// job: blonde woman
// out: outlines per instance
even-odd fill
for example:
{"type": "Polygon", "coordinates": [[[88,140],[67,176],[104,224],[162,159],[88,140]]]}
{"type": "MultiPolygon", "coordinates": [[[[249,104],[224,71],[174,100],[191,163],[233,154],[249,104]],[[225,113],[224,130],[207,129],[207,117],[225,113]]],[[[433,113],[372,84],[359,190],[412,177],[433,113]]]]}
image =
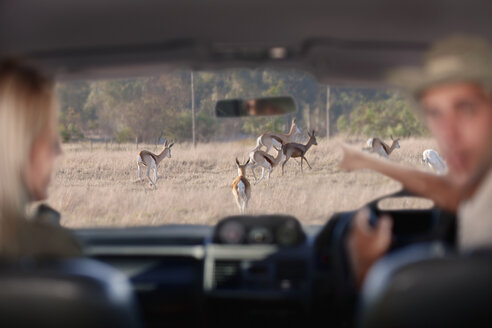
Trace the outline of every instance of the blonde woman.
{"type": "Polygon", "coordinates": [[[27,220],[26,207],[29,202],[46,199],[54,161],[61,151],[57,129],[57,102],[54,90],[54,82],[34,68],[18,61],[9,59],[0,61],[0,251],[0,257],[15,258],[25,256],[48,256],[55,257],[76,256],[81,253],[78,243],[65,229],[36,220],[27,220]]]}

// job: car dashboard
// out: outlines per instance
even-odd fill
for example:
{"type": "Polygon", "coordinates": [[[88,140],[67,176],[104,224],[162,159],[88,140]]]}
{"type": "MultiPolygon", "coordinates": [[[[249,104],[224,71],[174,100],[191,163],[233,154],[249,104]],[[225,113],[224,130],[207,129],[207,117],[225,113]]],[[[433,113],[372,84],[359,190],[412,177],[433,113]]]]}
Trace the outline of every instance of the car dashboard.
{"type": "MultiPolygon", "coordinates": [[[[335,326],[350,325],[356,297],[344,247],[344,242],[353,212],[336,213],[322,226],[303,226],[295,217],[284,215],[236,216],[223,218],[216,226],[174,225],[155,227],[115,229],[81,229],[74,231],[83,244],[86,255],[104,262],[118,269],[126,274],[134,287],[143,321],[146,327],[169,326],[183,324],[220,327],[228,325],[251,326],[313,324],[318,320],[328,318],[335,326]]],[[[443,226],[440,212],[436,210],[407,211],[393,212],[397,235],[395,247],[417,240],[444,240],[449,233],[443,226]]]]}
{"type": "Polygon", "coordinates": [[[140,306],[144,322],[150,327],[173,324],[225,325],[243,316],[242,323],[288,323],[306,317],[310,308],[313,254],[311,250],[315,235],[321,227],[302,227],[298,220],[291,216],[269,215],[265,216],[234,216],[223,219],[215,226],[180,225],[156,227],[113,229],[80,229],[75,232],[84,245],[85,254],[115,267],[126,274],[133,284],[140,306]]]}

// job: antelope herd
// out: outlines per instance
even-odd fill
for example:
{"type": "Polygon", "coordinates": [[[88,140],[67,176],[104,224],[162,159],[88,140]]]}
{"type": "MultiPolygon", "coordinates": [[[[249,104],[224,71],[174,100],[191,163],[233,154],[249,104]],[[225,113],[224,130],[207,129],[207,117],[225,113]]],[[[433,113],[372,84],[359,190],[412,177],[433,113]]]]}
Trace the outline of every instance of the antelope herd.
{"type": "Polygon", "coordinates": [[[251,185],[246,177],[246,167],[249,166],[253,175],[256,184],[263,180],[267,170],[267,179],[269,181],[270,175],[274,168],[278,166],[283,159],[282,171],[283,173],[283,167],[290,157],[301,157],[301,171],[302,169],[302,160],[309,164],[304,156],[311,145],[317,144],[314,135],[314,131],[309,135],[312,136],[306,145],[304,145],[292,142],[297,134],[302,132],[296,124],[296,120],[293,118],[289,132],[285,134],[268,132],[261,135],[257,138],[257,145],[249,154],[249,158],[245,164],[239,164],[236,157],[236,163],[238,170],[238,175],[232,185],[232,191],[239,209],[244,215],[251,193],[251,185]],[[262,174],[260,179],[256,179],[255,168],[262,167],[262,174]],[[273,146],[277,153],[275,157],[268,153],[273,146]],[[261,149],[265,146],[265,150],[261,149]]]}
{"type": "MultiPolygon", "coordinates": [[[[314,145],[318,145],[314,130],[308,132],[309,140],[304,144],[294,142],[296,135],[301,134],[301,130],[296,124],[296,120],[293,119],[288,133],[284,134],[268,132],[263,134],[258,137],[256,146],[249,154],[248,160],[242,165],[236,157],[236,166],[238,171],[238,175],[235,179],[232,185],[232,192],[240,212],[244,215],[251,195],[251,184],[246,175],[246,170],[249,166],[255,181],[255,185],[262,181],[267,173],[266,177],[268,181],[273,170],[282,163],[282,177],[284,174],[284,166],[290,158],[300,158],[301,173],[303,170],[304,160],[311,170],[311,166],[305,156],[308,150],[314,145]],[[258,180],[255,171],[256,167],[261,167],[262,171],[261,177],[258,180]],[[276,152],[275,156],[269,153],[272,147],[276,152]],[[264,146],[265,150],[261,150],[264,146]]],[[[171,148],[175,142],[169,144],[166,139],[162,150],[159,154],[155,154],[149,151],[145,150],[140,151],[137,157],[138,177],[142,181],[142,167],[146,167],[146,175],[152,187],[156,188],[158,178],[157,173],[158,166],[164,158],[171,158],[171,148]],[[153,180],[150,175],[152,169],[154,171],[153,180]]],[[[400,148],[399,139],[394,139],[391,135],[391,145],[385,143],[382,139],[374,137],[367,140],[366,145],[362,150],[371,152],[379,155],[384,158],[389,158],[393,151],[400,148]]],[[[429,167],[438,174],[444,174],[447,169],[446,163],[436,151],[432,149],[425,149],[420,160],[422,165],[429,167]]]]}
{"type": "Polygon", "coordinates": [[[284,167],[287,161],[291,158],[301,158],[301,173],[303,170],[303,160],[311,169],[311,167],[305,156],[306,153],[312,145],[317,145],[317,141],[315,135],[315,131],[309,132],[309,139],[306,144],[302,144],[293,142],[297,134],[301,134],[301,130],[296,124],[296,119],[293,119],[288,133],[286,134],[268,132],[261,135],[257,138],[257,145],[249,154],[249,159],[245,164],[240,165],[236,157],[236,164],[238,168],[238,176],[234,181],[232,185],[232,192],[241,213],[245,212],[251,193],[251,186],[245,175],[247,165],[249,165],[257,185],[263,179],[267,170],[267,180],[269,180],[272,170],[282,162],[282,176],[284,173],[284,167]],[[255,168],[262,167],[262,174],[260,179],[256,179],[255,168]],[[277,153],[275,157],[268,153],[273,146],[277,153]],[[241,188],[245,188],[244,193],[241,188]],[[265,150],[261,149],[265,146],[265,150]]]}

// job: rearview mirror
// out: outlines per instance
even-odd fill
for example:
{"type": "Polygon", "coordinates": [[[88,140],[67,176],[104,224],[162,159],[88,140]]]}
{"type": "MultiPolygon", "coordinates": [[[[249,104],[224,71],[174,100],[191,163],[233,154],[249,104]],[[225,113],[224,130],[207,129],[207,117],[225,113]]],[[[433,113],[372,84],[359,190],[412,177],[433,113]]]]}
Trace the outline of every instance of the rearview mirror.
{"type": "Polygon", "coordinates": [[[292,97],[270,97],[268,98],[261,98],[245,100],[239,99],[220,100],[216,103],[215,110],[217,117],[229,117],[252,116],[282,115],[297,111],[296,103],[292,97]]]}

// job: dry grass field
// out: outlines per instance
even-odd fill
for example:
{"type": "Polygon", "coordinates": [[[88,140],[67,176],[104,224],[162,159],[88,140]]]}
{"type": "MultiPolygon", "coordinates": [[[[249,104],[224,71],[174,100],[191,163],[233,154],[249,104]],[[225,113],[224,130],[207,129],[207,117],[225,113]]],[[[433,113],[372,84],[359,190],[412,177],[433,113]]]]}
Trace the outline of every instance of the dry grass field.
{"type": "MultiPolygon", "coordinates": [[[[88,143],[66,144],[51,185],[48,203],[62,213],[62,223],[69,227],[131,226],[173,224],[214,224],[222,217],[239,213],[233,198],[230,186],[237,173],[234,160],[236,156],[242,161],[247,159],[249,151],[255,146],[253,139],[239,142],[199,144],[195,150],[190,143],[176,143],[172,150],[172,158],[163,160],[159,168],[157,189],[153,190],[146,179],[142,182],[137,180],[136,147],[130,144],[110,147],[103,144],[93,144],[92,151],[88,143]]],[[[323,224],[333,212],[357,208],[374,198],[399,189],[399,184],[381,175],[367,171],[351,173],[340,171],[337,165],[342,156],[337,142],[344,141],[363,147],[365,140],[340,139],[318,140],[318,146],[313,146],[306,155],[313,169],[305,167],[304,174],[301,174],[299,165],[291,159],[286,165],[286,174],[282,177],[280,168],[275,169],[269,181],[265,179],[257,185],[252,185],[252,195],[247,212],[251,214],[272,213],[287,213],[295,216],[305,224],[323,224]]],[[[391,160],[420,168],[420,157],[424,149],[436,146],[432,139],[406,139],[400,141],[401,147],[390,156],[391,160]]],[[[154,145],[140,145],[139,148],[157,152],[161,150],[154,145]]],[[[403,206],[417,205],[418,200],[404,200],[403,206]]],[[[248,168],[248,176],[253,180],[248,168]]]]}

